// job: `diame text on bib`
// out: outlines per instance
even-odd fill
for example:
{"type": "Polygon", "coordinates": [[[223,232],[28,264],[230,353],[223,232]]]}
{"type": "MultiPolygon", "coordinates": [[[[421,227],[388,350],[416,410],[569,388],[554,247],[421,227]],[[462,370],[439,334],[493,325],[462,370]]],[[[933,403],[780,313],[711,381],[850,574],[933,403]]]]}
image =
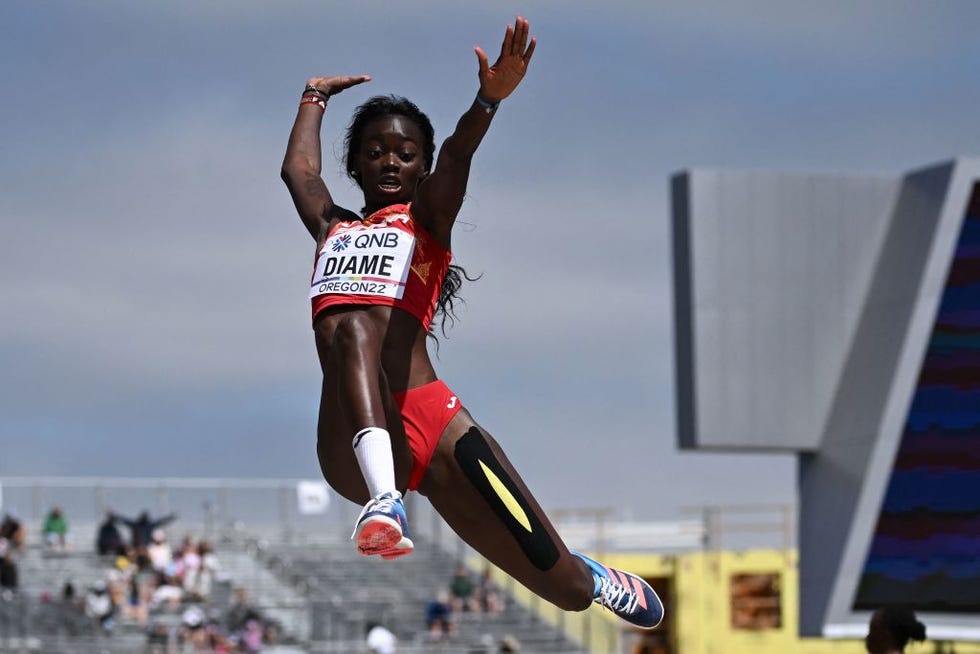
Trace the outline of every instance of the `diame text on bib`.
{"type": "Polygon", "coordinates": [[[319,252],[311,285],[310,299],[324,294],[365,295],[402,299],[415,246],[415,236],[395,227],[372,228],[368,229],[358,226],[357,229],[339,230],[325,241],[319,252]]]}

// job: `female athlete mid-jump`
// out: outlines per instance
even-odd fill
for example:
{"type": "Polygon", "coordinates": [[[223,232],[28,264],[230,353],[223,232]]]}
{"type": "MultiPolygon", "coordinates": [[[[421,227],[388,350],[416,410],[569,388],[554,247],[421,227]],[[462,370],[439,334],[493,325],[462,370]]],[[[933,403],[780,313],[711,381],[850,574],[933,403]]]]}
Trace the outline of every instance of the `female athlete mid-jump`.
{"type": "Polygon", "coordinates": [[[527,21],[519,16],[506,30],[499,57],[492,66],[483,50],[477,47],[479,91],[435,157],[434,131],[428,118],[411,101],[393,96],[371,98],[356,110],[346,136],[346,170],[363,192],[364,206],[358,214],[335,204],[321,176],[320,127],[329,99],[348,88],[371,80],[368,76],[313,77],[303,92],[281,171],[303,223],[317,243],[311,286],[313,329],[323,377],[318,430],[317,454],[325,478],[340,495],[364,505],[353,536],[361,553],[391,559],[413,550],[401,496],[410,489],[425,495],[453,530],[478,552],[541,597],[566,610],[585,610],[594,600],[637,626],[652,628],[663,618],[662,603],[649,585],[636,575],[607,567],[583,555],[569,551],[496,441],[478,425],[461,401],[437,376],[425,346],[434,315],[451,310],[461,282],[461,270],[451,264],[451,233],[465,195],[471,161],[501,102],[517,89],[536,49],[527,21]]]}

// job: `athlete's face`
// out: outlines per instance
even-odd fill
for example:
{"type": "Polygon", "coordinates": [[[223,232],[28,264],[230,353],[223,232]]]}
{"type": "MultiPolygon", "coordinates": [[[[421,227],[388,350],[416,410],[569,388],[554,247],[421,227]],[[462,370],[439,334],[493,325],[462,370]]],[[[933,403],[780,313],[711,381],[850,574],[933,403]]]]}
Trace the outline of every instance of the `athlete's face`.
{"type": "Polygon", "coordinates": [[[418,184],[428,172],[424,161],[423,134],[416,124],[405,116],[391,115],[376,119],[365,126],[360,147],[356,154],[354,170],[359,184],[364,194],[367,210],[373,211],[392,204],[411,202],[418,184]]]}

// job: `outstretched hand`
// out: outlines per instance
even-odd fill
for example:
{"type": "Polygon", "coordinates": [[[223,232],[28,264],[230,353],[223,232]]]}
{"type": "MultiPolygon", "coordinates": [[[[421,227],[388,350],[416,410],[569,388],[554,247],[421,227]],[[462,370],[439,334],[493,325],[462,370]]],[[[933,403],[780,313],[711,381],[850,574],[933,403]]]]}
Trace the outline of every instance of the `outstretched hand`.
{"type": "Polygon", "coordinates": [[[478,45],[474,48],[479,64],[480,96],[485,100],[492,103],[498,102],[509,96],[523,79],[535,48],[536,40],[533,36],[529,39],[529,21],[518,16],[514,25],[507,25],[499,57],[493,65],[489,65],[486,53],[478,45]]]}
{"type": "Polygon", "coordinates": [[[346,76],[314,77],[309,79],[307,84],[315,87],[329,96],[334,95],[348,88],[371,80],[371,77],[366,75],[360,75],[356,76],[346,76]]]}

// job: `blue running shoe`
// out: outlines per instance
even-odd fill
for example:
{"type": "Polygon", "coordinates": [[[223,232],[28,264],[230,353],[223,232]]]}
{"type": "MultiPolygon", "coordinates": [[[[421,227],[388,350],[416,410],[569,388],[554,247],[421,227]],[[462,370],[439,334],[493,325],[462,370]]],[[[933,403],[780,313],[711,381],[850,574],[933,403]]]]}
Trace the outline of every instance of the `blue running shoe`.
{"type": "Polygon", "coordinates": [[[365,556],[381,555],[385,558],[393,558],[410,553],[415,548],[408,533],[407,520],[401,494],[395,490],[378,496],[366,504],[358,518],[352,538],[356,541],[358,551],[365,556]]]}
{"type": "Polygon", "coordinates": [[[630,573],[607,567],[592,559],[577,552],[571,553],[583,560],[591,570],[595,581],[594,602],[613,611],[616,615],[638,627],[649,629],[656,627],[662,620],[664,613],[662,602],[650,585],[639,577],[630,573]]]}

